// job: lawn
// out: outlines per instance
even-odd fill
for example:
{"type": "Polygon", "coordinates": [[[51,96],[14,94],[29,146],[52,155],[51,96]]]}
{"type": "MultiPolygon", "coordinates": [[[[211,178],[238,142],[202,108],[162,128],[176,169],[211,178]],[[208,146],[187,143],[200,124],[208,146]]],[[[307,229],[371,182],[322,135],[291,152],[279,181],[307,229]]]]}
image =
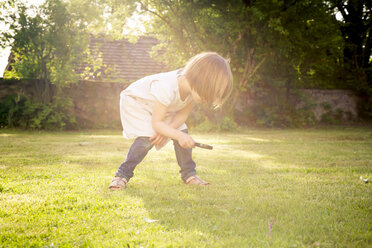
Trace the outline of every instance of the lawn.
{"type": "Polygon", "coordinates": [[[131,142],[123,139],[120,131],[46,132],[32,132],[1,129],[0,137],[0,247],[323,247],[372,247],[372,183],[364,183],[359,177],[372,179],[372,128],[338,127],[331,128],[300,130],[244,130],[238,133],[197,133],[192,136],[198,141],[214,145],[213,151],[196,148],[193,152],[199,175],[212,184],[207,187],[186,186],[180,179],[172,144],[159,151],[153,150],[137,168],[125,191],[109,191],[108,186],[119,165],[123,160],[131,142]]]}

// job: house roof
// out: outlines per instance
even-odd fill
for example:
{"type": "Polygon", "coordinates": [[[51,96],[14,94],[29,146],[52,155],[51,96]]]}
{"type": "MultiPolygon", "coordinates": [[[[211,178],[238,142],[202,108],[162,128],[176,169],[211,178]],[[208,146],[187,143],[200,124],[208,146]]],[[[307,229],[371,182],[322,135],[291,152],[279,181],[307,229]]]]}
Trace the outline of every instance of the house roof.
{"type": "MultiPolygon", "coordinates": [[[[145,76],[157,73],[162,72],[166,69],[165,65],[158,62],[151,58],[149,53],[151,52],[153,46],[159,43],[154,37],[140,37],[136,43],[130,43],[127,39],[117,40],[111,40],[101,37],[98,38],[92,37],[90,44],[90,50],[93,56],[97,56],[98,53],[102,59],[102,64],[103,66],[93,74],[84,79],[91,81],[115,81],[131,82],[145,76]]],[[[78,67],[77,72],[81,72],[87,68],[93,68],[87,64],[84,64],[78,67]]]]}

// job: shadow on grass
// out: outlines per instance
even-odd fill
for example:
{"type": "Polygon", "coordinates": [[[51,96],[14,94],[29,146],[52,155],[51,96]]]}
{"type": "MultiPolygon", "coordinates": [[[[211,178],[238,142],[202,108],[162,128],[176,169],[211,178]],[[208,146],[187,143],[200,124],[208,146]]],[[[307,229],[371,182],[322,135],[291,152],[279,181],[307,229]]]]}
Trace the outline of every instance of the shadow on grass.
{"type": "MultiPolygon", "coordinates": [[[[257,194],[263,193],[267,184],[260,184],[268,179],[267,178],[260,182],[261,176],[266,173],[267,169],[261,168],[257,161],[245,159],[234,164],[232,168],[227,168],[220,164],[216,164],[211,168],[201,167],[199,171],[201,176],[212,183],[209,187],[185,185],[174,171],[161,173],[156,172],[139,182],[135,178],[129,183],[125,193],[135,197],[141,197],[148,214],[147,218],[156,220],[167,230],[185,235],[191,235],[193,239],[206,242],[210,245],[226,245],[232,247],[240,247],[249,245],[262,247],[270,245],[267,222],[275,218],[276,210],[271,208],[269,200],[261,201],[257,194]]],[[[152,225],[144,221],[144,225],[152,225]]]]}
{"type": "MultiPolygon", "coordinates": [[[[200,161],[198,169],[200,176],[213,184],[207,187],[199,187],[183,185],[179,178],[167,171],[163,172],[155,171],[140,182],[132,180],[125,192],[133,196],[142,198],[150,219],[159,220],[159,224],[167,229],[182,233],[194,233],[193,238],[202,240],[206,238],[214,245],[221,245],[233,247],[249,246],[256,247],[288,247],[294,245],[314,247],[319,243],[332,245],[349,243],[351,239],[358,237],[361,243],[367,242],[366,238],[352,232],[363,224],[363,219],[351,214],[356,211],[361,214],[367,214],[368,209],[363,206],[357,209],[347,199],[351,196],[365,202],[366,193],[360,189],[359,180],[354,181],[349,172],[370,171],[366,166],[351,168],[342,164],[335,168],[326,168],[328,161],[321,163],[323,158],[315,158],[309,161],[307,153],[305,158],[309,163],[301,163],[301,158],[296,155],[302,153],[301,148],[294,145],[280,147],[281,151],[287,149],[286,154],[271,151],[276,148],[276,144],[254,149],[250,145],[236,147],[213,154],[201,151],[195,154],[196,161],[200,161]],[[270,231],[269,223],[275,220],[275,224],[270,231]],[[333,229],[339,229],[338,234],[334,234],[333,229]],[[171,180],[164,180],[170,176],[171,180]],[[349,233],[349,236],[342,233],[349,233]]],[[[314,144],[312,154],[318,155],[324,152],[314,144]]],[[[363,227],[366,232],[368,227],[363,227]]]]}
{"type": "MultiPolygon", "coordinates": [[[[177,184],[168,187],[163,185],[156,187],[129,187],[126,191],[131,195],[137,197],[141,197],[148,214],[146,218],[155,220],[167,230],[177,233],[181,236],[192,236],[193,242],[207,240],[210,246],[215,242],[226,245],[231,244],[237,245],[246,243],[249,239],[249,233],[253,233],[261,239],[266,240],[265,226],[266,220],[249,220],[249,216],[252,216],[252,209],[247,208],[250,204],[245,199],[228,194],[226,188],[222,193],[219,189],[220,187],[209,186],[208,188],[198,188],[177,184]],[[164,191],[163,187],[167,187],[164,191]]],[[[147,223],[144,219],[144,225],[150,225],[153,223],[147,223]]]]}

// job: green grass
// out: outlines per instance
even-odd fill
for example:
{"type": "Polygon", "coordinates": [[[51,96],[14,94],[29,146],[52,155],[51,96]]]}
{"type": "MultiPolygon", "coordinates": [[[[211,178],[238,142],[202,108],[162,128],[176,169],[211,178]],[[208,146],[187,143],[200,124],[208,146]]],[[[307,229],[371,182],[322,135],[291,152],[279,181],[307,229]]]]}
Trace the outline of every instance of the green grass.
{"type": "Polygon", "coordinates": [[[199,175],[204,179],[212,183],[206,188],[185,186],[180,179],[172,145],[168,144],[162,151],[153,150],[137,168],[126,190],[110,192],[107,188],[118,167],[123,160],[131,142],[123,139],[119,131],[51,132],[30,132],[0,129],[0,247],[322,247],[372,247],[372,183],[364,184],[359,177],[372,178],[372,128],[339,128],[332,129],[287,130],[246,130],[241,133],[211,134],[198,133],[192,136],[198,141],[214,145],[214,151],[194,149],[194,157],[199,175]],[[145,219],[159,220],[149,224],[145,219]],[[269,236],[269,222],[272,226],[269,236]]]}

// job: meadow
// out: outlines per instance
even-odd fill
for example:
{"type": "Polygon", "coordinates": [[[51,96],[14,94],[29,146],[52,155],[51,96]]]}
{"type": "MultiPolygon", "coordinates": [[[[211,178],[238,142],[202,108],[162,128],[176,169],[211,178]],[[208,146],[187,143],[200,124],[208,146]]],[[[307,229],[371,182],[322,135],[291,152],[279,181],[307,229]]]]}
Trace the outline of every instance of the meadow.
{"type": "Polygon", "coordinates": [[[199,176],[212,184],[207,187],[189,186],[182,183],[171,142],[159,152],[153,149],[135,171],[135,175],[124,191],[109,191],[108,186],[118,167],[124,159],[131,142],[123,139],[120,131],[45,132],[0,129],[0,247],[324,247],[372,247],[372,183],[366,183],[360,178],[372,180],[372,127],[331,127],[325,128],[294,130],[258,129],[227,133],[191,133],[196,141],[213,145],[213,151],[194,148],[193,152],[199,176]]]}

